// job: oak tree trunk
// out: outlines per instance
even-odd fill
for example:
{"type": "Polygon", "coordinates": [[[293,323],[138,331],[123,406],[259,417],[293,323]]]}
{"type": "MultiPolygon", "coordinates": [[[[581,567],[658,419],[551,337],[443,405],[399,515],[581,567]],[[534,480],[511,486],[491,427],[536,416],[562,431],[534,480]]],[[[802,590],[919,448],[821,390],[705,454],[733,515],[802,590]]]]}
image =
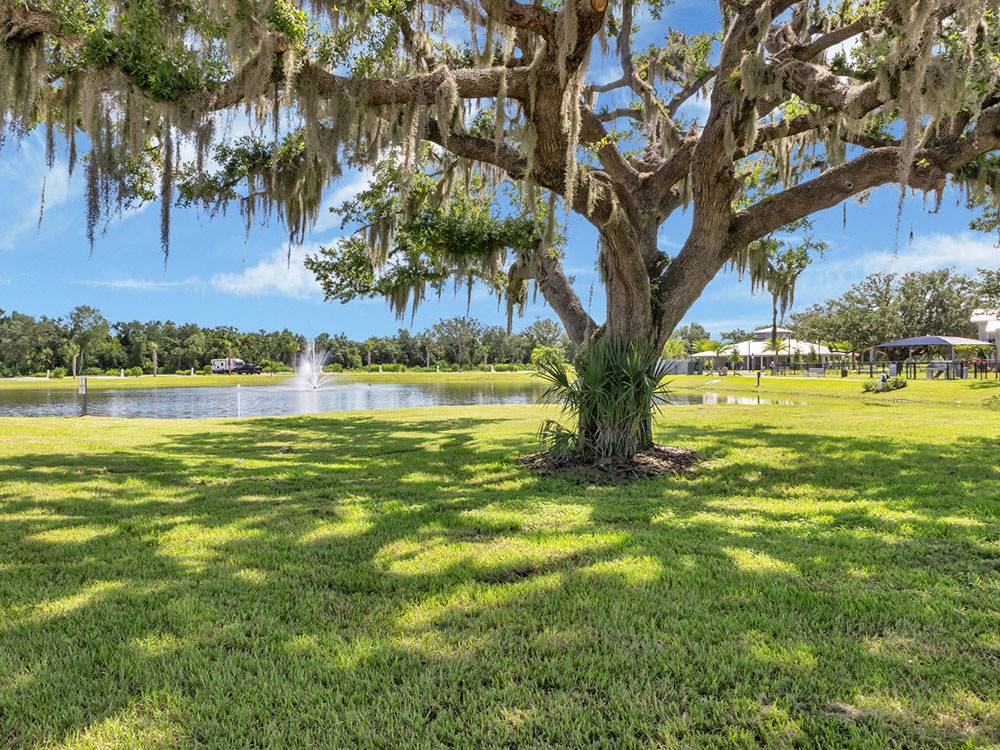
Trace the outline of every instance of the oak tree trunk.
{"type": "MultiPolygon", "coordinates": [[[[621,346],[647,351],[658,348],[658,333],[655,323],[648,269],[642,259],[656,256],[655,234],[645,236],[636,227],[623,223],[603,231],[600,263],[606,290],[607,322],[584,346],[607,340],[621,346]],[[642,253],[635,252],[637,246],[643,249],[642,253]]],[[[586,446],[608,444],[607,435],[615,435],[617,458],[630,458],[651,448],[653,444],[652,425],[653,406],[651,402],[645,404],[645,409],[616,424],[609,424],[600,412],[581,419],[577,426],[579,445],[586,446]]],[[[609,381],[610,392],[603,394],[608,398],[626,398],[635,394],[614,393],[615,388],[632,388],[632,384],[614,378],[609,381]]],[[[609,458],[603,454],[593,458],[609,458]]]]}

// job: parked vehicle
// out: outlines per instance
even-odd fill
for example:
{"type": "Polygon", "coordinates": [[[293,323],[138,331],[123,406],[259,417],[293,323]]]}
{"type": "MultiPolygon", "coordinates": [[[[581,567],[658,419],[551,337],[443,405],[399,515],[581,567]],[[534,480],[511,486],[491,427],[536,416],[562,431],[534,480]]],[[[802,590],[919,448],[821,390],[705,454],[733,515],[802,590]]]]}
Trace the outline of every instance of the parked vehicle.
{"type": "Polygon", "coordinates": [[[258,365],[247,363],[241,359],[237,358],[222,358],[211,360],[212,374],[261,374],[264,370],[258,365]]]}
{"type": "Polygon", "coordinates": [[[211,365],[213,374],[229,374],[234,373],[236,369],[246,364],[243,359],[235,358],[220,358],[211,360],[211,365]]]}

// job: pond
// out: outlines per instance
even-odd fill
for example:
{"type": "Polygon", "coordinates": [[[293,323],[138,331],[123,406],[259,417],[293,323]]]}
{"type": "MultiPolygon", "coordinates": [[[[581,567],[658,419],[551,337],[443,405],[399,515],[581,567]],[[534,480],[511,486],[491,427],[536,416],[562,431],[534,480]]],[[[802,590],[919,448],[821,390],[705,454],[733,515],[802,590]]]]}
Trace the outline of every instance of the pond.
{"type": "MultiPolygon", "coordinates": [[[[52,417],[89,415],[93,416],[135,418],[191,418],[301,415],[327,412],[457,405],[535,404],[545,387],[540,383],[453,383],[336,383],[317,390],[300,390],[279,386],[193,387],[147,389],[92,390],[86,398],[69,389],[0,389],[0,416],[52,417]]],[[[796,403],[762,399],[755,395],[738,395],[703,392],[671,395],[672,405],[796,403]]]]}

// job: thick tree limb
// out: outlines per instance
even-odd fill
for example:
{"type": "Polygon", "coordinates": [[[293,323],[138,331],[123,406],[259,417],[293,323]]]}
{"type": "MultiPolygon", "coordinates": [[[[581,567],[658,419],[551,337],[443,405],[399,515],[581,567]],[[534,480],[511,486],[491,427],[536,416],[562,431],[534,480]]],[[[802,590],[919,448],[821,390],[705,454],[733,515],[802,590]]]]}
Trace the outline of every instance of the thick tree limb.
{"type": "MultiPolygon", "coordinates": [[[[731,242],[734,247],[742,246],[796,220],[833,206],[848,198],[870,189],[895,182],[902,148],[891,146],[869,150],[849,162],[829,170],[811,180],[767,198],[735,216],[730,232],[731,242]]],[[[921,190],[942,190],[948,175],[975,158],[1000,147],[1000,107],[995,106],[982,113],[974,131],[948,144],[917,150],[907,186],[921,190]]]]}
{"type": "Polygon", "coordinates": [[[597,329],[597,324],[586,311],[562,268],[561,264],[555,257],[546,257],[544,252],[542,257],[535,261],[535,277],[543,296],[562,321],[572,341],[578,346],[584,344],[597,329]]]}

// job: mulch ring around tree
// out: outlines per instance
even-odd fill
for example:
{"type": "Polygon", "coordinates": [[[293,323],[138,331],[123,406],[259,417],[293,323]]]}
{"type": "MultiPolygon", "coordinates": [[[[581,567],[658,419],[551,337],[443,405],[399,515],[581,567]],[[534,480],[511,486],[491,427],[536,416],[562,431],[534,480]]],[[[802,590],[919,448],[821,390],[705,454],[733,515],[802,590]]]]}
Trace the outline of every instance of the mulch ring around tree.
{"type": "Polygon", "coordinates": [[[594,484],[621,484],[637,480],[680,475],[691,471],[703,457],[695,451],[674,446],[654,445],[653,447],[628,458],[622,457],[595,459],[582,457],[571,454],[560,455],[545,451],[527,455],[521,458],[522,465],[543,475],[550,476],[563,476],[594,484]]]}

